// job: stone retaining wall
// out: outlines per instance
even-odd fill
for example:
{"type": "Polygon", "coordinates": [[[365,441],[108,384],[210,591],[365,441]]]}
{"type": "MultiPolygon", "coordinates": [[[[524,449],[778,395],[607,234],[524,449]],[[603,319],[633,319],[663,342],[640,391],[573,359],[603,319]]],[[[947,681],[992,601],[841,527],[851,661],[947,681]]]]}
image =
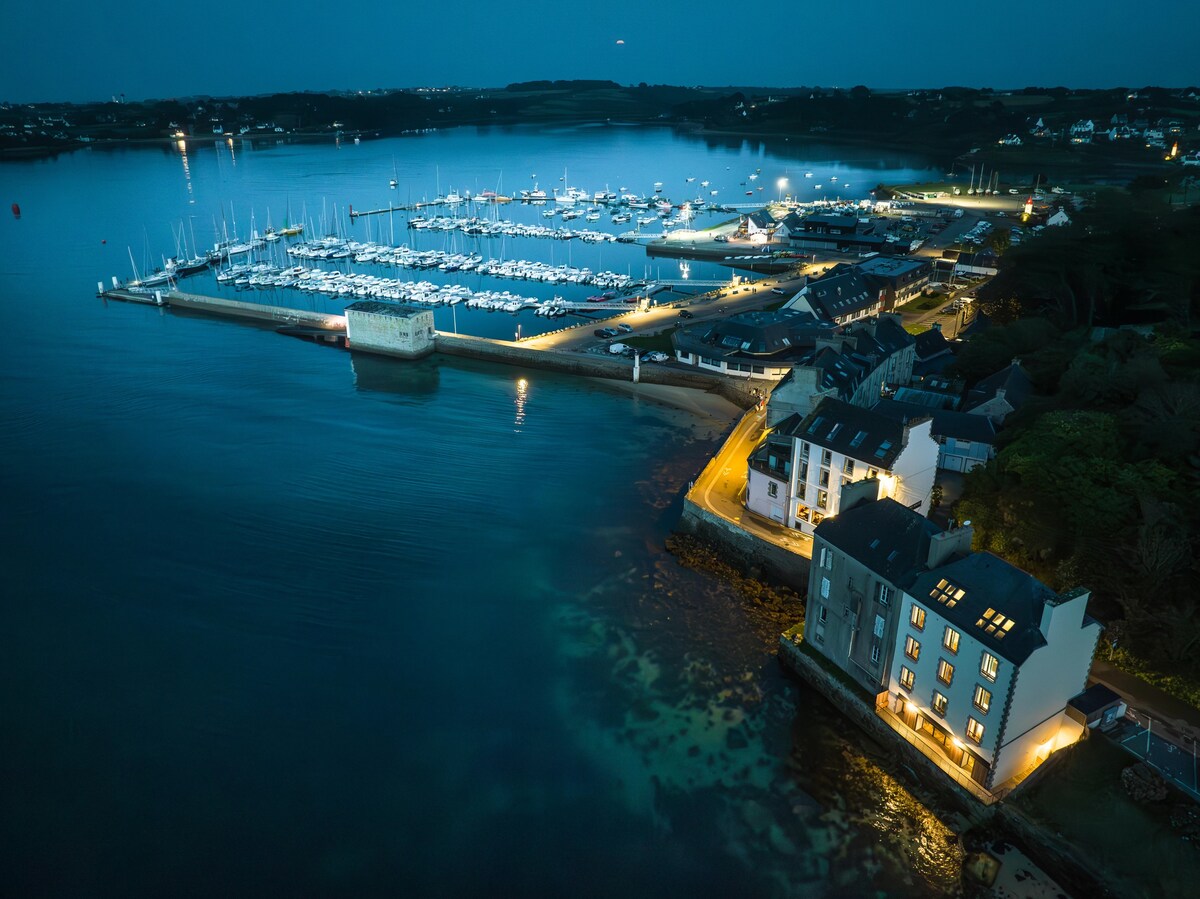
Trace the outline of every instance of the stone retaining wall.
{"type": "MultiPolygon", "coordinates": [[[[632,378],[632,367],[628,362],[596,355],[546,350],[482,338],[439,332],[436,337],[436,351],[448,355],[561,372],[570,374],[630,382],[632,378]]],[[[751,385],[700,372],[684,371],[665,366],[647,364],[640,366],[639,378],[644,383],[683,387],[715,393],[744,408],[754,405],[757,400],[750,392],[751,385]]]]}
{"type": "Polygon", "coordinates": [[[685,498],[683,510],[678,528],[680,532],[697,537],[719,548],[753,577],[763,575],[768,579],[784,584],[802,594],[806,594],[811,560],[764,540],[685,498]]]}

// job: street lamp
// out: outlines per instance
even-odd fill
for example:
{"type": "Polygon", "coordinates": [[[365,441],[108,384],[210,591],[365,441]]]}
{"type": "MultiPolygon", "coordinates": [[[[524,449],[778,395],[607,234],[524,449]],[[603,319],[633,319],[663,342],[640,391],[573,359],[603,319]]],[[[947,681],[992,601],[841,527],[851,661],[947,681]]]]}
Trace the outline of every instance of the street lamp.
{"type": "Polygon", "coordinates": [[[779,193],[779,200],[782,201],[782,193],[784,189],[788,184],[788,179],[785,177],[780,177],[777,182],[777,186],[779,193]]]}

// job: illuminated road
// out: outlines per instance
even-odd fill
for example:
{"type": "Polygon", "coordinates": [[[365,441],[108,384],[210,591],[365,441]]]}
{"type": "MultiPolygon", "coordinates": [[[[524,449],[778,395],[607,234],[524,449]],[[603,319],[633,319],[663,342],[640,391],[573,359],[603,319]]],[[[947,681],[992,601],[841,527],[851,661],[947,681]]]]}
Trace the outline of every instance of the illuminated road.
{"type": "MultiPolygon", "coordinates": [[[[622,323],[630,325],[634,330],[629,336],[656,334],[679,325],[689,325],[738,313],[760,309],[766,305],[789,298],[801,289],[804,274],[815,270],[818,266],[810,266],[791,274],[769,277],[751,282],[742,281],[737,287],[727,287],[718,291],[724,296],[717,296],[715,292],[704,293],[694,298],[674,298],[647,309],[604,319],[599,318],[562,331],[526,339],[521,343],[531,348],[582,351],[609,342],[596,337],[595,329],[622,323]],[[690,320],[679,317],[680,309],[686,309],[694,315],[690,320]],[[782,296],[771,291],[780,286],[786,293],[782,296]]],[[[623,335],[611,340],[621,341],[623,335]]]]}
{"type": "Polygon", "coordinates": [[[689,491],[687,498],[700,507],[738,526],[750,534],[795,553],[807,559],[811,558],[812,542],[810,537],[749,512],[744,505],[747,482],[747,460],[750,453],[763,437],[766,414],[766,410],[750,410],[744,416],[715,457],[689,491]]]}

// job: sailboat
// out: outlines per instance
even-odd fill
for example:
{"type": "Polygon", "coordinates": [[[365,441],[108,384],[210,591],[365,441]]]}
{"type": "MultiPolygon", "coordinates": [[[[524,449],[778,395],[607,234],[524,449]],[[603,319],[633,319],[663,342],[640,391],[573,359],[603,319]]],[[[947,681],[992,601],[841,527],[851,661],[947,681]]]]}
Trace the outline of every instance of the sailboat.
{"type": "Polygon", "coordinates": [[[301,234],[304,229],[304,224],[302,220],[298,225],[292,226],[288,224],[290,217],[290,199],[288,205],[288,214],[285,220],[285,227],[277,232],[280,236],[295,236],[301,234]]]}

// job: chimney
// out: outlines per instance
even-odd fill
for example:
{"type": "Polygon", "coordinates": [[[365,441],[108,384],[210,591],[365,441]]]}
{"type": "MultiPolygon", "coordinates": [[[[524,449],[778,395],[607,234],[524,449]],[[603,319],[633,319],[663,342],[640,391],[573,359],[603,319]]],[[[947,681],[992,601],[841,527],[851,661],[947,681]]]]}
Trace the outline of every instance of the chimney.
{"type": "Polygon", "coordinates": [[[932,569],[944,564],[955,555],[960,553],[965,554],[970,552],[973,536],[973,528],[968,524],[961,527],[948,530],[937,534],[931,537],[926,564],[928,568],[932,569]]]}
{"type": "Polygon", "coordinates": [[[839,500],[839,511],[845,511],[863,503],[877,501],[880,497],[880,481],[876,478],[868,478],[851,482],[841,488],[839,500]]]}

